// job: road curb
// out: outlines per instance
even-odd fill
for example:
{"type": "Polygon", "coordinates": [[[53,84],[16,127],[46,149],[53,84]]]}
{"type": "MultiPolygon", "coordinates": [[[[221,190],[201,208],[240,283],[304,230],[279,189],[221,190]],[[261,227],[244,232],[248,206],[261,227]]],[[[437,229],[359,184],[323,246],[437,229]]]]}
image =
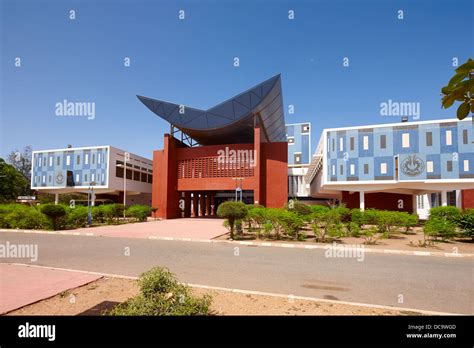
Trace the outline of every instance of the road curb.
{"type": "MultiPolygon", "coordinates": [[[[433,311],[413,308],[401,307],[382,305],[370,304],[355,302],[325,299],[287,294],[275,293],[259,291],[212,286],[190,283],[180,283],[190,287],[211,290],[217,290],[243,294],[284,298],[288,299],[289,301],[300,300],[347,305],[358,307],[372,308],[403,311],[410,312],[414,312],[426,315],[453,316],[461,316],[465,314],[433,311]]],[[[138,280],[138,277],[115,274],[97,272],[54,267],[28,264],[14,263],[6,263],[11,265],[20,266],[40,268],[45,268],[55,270],[96,275],[108,278],[117,278],[134,280],[138,280]]]]}
{"type": "MultiPolygon", "coordinates": [[[[323,249],[325,250],[334,248],[333,244],[323,245],[307,245],[291,243],[267,242],[263,242],[227,240],[180,238],[171,237],[149,236],[141,239],[168,241],[208,243],[223,243],[237,245],[263,247],[277,247],[284,248],[307,249],[323,249]]],[[[474,254],[466,253],[422,251],[416,251],[392,249],[377,249],[368,247],[363,244],[359,244],[359,249],[352,248],[352,250],[361,250],[360,247],[362,245],[364,253],[373,253],[418,256],[430,256],[456,258],[473,258],[474,254]]],[[[53,231],[31,230],[22,230],[0,229],[0,232],[12,232],[32,234],[68,235],[83,236],[91,236],[100,237],[103,235],[96,235],[93,233],[83,233],[68,231],[53,231]]],[[[335,249],[342,248],[351,249],[351,245],[337,244],[335,249]]],[[[117,238],[116,236],[113,237],[107,236],[102,237],[117,238]]],[[[128,238],[126,237],[118,237],[121,238],[128,238]]]]}

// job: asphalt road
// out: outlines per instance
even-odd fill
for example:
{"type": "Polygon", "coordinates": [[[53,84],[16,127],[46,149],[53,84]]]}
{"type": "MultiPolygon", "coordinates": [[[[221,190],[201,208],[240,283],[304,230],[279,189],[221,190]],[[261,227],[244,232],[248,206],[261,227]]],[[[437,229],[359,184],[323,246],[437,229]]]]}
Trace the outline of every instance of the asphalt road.
{"type": "MultiPolygon", "coordinates": [[[[156,265],[167,267],[176,274],[181,281],[196,284],[306,296],[329,299],[412,308],[455,313],[474,314],[473,260],[469,258],[453,258],[366,253],[364,261],[360,262],[353,258],[326,258],[323,250],[313,250],[266,247],[238,246],[222,243],[206,243],[99,237],[12,233],[0,233],[0,243],[38,244],[39,258],[34,264],[55,267],[136,276],[156,265]]],[[[1,259],[1,262],[31,263],[25,259],[1,259]]]]}

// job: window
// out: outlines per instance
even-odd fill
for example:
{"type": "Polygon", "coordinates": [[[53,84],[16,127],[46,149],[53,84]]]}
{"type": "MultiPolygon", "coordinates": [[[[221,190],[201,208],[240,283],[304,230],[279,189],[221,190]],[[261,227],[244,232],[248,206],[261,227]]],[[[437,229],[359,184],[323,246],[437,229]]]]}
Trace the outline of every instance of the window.
{"type": "Polygon", "coordinates": [[[153,179],[153,176],[150,174],[148,174],[148,183],[152,183],[153,179]]]}
{"type": "Polygon", "coordinates": [[[332,165],[332,175],[335,176],[336,174],[336,173],[335,170],[336,172],[335,166],[336,165],[332,165]]]}
{"type": "Polygon", "coordinates": [[[402,147],[405,148],[409,148],[410,146],[410,134],[408,133],[403,133],[402,136],[402,147]]]}
{"type": "Polygon", "coordinates": [[[92,162],[90,163],[95,164],[95,154],[92,154],[92,162]]]}
{"type": "Polygon", "coordinates": [[[67,155],[66,160],[66,165],[69,166],[70,164],[70,155],[67,155]]]}
{"type": "Polygon", "coordinates": [[[452,146],[452,132],[451,130],[447,130],[446,133],[446,145],[450,146],[451,144],[452,146]]]}
{"type": "Polygon", "coordinates": [[[95,180],[95,175],[93,172],[91,175],[91,182],[94,182],[95,180]]]}
{"type": "Polygon", "coordinates": [[[299,153],[295,153],[294,156],[294,163],[296,164],[300,164],[301,162],[301,154],[299,153]]]}
{"type": "Polygon", "coordinates": [[[355,175],[355,166],[356,165],[352,164],[350,166],[350,175],[355,175]]]}
{"type": "Polygon", "coordinates": [[[100,183],[101,177],[101,173],[97,173],[97,182],[100,183]]]}
{"type": "Polygon", "coordinates": [[[369,164],[364,164],[364,174],[367,174],[365,175],[369,174],[369,164]]]}
{"type": "Polygon", "coordinates": [[[51,183],[52,181],[52,177],[50,174],[48,177],[48,182],[51,183]]]}
{"type": "Polygon", "coordinates": [[[46,157],[47,156],[43,157],[43,166],[46,167],[46,157]]]}
{"type": "Polygon", "coordinates": [[[44,174],[42,177],[42,182],[45,183],[46,181],[46,177],[44,174]]]}
{"type": "Polygon", "coordinates": [[[89,162],[89,154],[86,153],[84,156],[84,164],[86,164],[86,166],[89,162]]]}
{"type": "Polygon", "coordinates": [[[100,164],[101,164],[101,157],[102,157],[100,153],[98,153],[97,158],[97,163],[100,164]]]}
{"type": "Polygon", "coordinates": [[[37,176],[34,176],[33,180],[34,179],[33,181],[35,185],[37,182],[37,176]]]}
{"type": "Polygon", "coordinates": [[[363,148],[364,150],[368,150],[369,148],[369,140],[368,136],[363,136],[363,148]]]}
{"type": "Polygon", "coordinates": [[[453,168],[452,161],[447,161],[447,170],[448,172],[452,172],[453,170],[453,168]]]}
{"type": "Polygon", "coordinates": [[[469,130],[465,129],[463,131],[463,144],[468,144],[468,131],[469,130]]]}
{"type": "Polygon", "coordinates": [[[382,149],[386,149],[386,135],[381,135],[380,138],[380,148],[382,149]]]}
{"type": "Polygon", "coordinates": [[[58,156],[57,157],[57,162],[56,160],[57,164],[56,162],[57,166],[60,166],[60,158],[62,157],[58,156]]]}
{"type": "Polygon", "coordinates": [[[341,136],[339,139],[339,151],[343,151],[344,150],[343,147],[343,139],[341,136]]]}
{"type": "Polygon", "coordinates": [[[50,167],[53,166],[53,158],[51,155],[49,158],[49,165],[50,167]]]}
{"type": "Polygon", "coordinates": [[[329,154],[330,148],[330,141],[328,137],[327,142],[327,151],[329,154]]]}
{"type": "Polygon", "coordinates": [[[300,127],[302,127],[301,130],[302,133],[308,133],[310,131],[310,127],[309,124],[304,124],[300,127]]]}
{"type": "Polygon", "coordinates": [[[428,173],[432,173],[434,170],[433,161],[427,161],[427,171],[428,173]]]}
{"type": "Polygon", "coordinates": [[[381,174],[387,174],[387,164],[385,163],[381,163],[380,166],[380,170],[381,174]]]}
{"type": "Polygon", "coordinates": [[[332,151],[335,151],[335,139],[332,139],[332,151]]]}
{"type": "Polygon", "coordinates": [[[145,182],[147,182],[147,174],[145,173],[141,173],[141,182],[147,183],[145,182]]]}
{"type": "Polygon", "coordinates": [[[84,182],[87,183],[88,181],[88,175],[86,174],[84,174],[84,182]]]}
{"type": "Polygon", "coordinates": [[[290,145],[294,145],[294,137],[288,137],[288,144],[290,145]]]}
{"type": "Polygon", "coordinates": [[[463,163],[464,171],[468,172],[469,170],[469,160],[464,160],[463,163]]]}
{"type": "Polygon", "coordinates": [[[426,135],[426,146],[432,146],[433,144],[433,139],[432,132],[427,132],[426,135]]]}
{"type": "Polygon", "coordinates": [[[76,174],[75,179],[76,184],[80,182],[80,175],[78,174],[76,174]]]}
{"type": "Polygon", "coordinates": [[[77,155],[77,157],[76,161],[77,165],[80,165],[80,155],[77,155]]]}
{"type": "Polygon", "coordinates": [[[343,166],[341,163],[340,168],[340,175],[343,175],[344,174],[343,170],[343,166]]]}
{"type": "Polygon", "coordinates": [[[138,181],[140,181],[140,172],[136,171],[133,171],[133,180],[138,181]]]}
{"type": "Polygon", "coordinates": [[[354,143],[354,137],[351,137],[350,140],[350,150],[353,151],[354,151],[355,144],[354,143]]]}

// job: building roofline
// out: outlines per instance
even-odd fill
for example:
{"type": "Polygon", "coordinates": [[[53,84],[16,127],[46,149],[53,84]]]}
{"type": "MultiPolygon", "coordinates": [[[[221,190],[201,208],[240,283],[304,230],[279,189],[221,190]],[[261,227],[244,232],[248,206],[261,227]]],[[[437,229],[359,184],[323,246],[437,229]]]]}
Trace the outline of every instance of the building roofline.
{"type": "Polygon", "coordinates": [[[463,120],[460,120],[456,118],[447,119],[431,120],[425,121],[403,122],[392,123],[372,125],[353,126],[333,128],[327,128],[323,130],[323,132],[334,131],[346,130],[350,129],[351,130],[371,128],[382,128],[398,126],[410,125],[414,125],[433,124],[439,123],[462,122],[467,122],[471,121],[467,118],[463,120]]]}

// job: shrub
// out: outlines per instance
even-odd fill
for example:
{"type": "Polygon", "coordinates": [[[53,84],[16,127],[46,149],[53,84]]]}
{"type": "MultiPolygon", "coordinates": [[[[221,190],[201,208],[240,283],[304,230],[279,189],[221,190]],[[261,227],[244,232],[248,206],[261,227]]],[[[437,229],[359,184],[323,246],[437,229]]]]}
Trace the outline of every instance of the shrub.
{"type": "Polygon", "coordinates": [[[247,208],[244,203],[240,202],[230,201],[226,201],[219,205],[217,210],[217,214],[219,217],[227,219],[229,223],[230,229],[230,238],[233,239],[234,237],[234,229],[235,221],[239,219],[244,219],[247,214],[247,208]]]}
{"type": "Polygon", "coordinates": [[[351,222],[357,224],[359,228],[363,226],[364,222],[364,218],[363,214],[365,214],[359,209],[353,209],[350,211],[351,217],[351,222]]]}
{"type": "Polygon", "coordinates": [[[266,209],[263,207],[257,206],[259,207],[249,207],[247,217],[246,216],[247,222],[248,222],[250,227],[255,227],[259,229],[261,229],[266,220],[266,209]]]}
{"type": "Polygon", "coordinates": [[[461,214],[461,210],[458,208],[454,206],[441,206],[439,207],[435,207],[430,209],[430,212],[429,219],[445,219],[449,221],[453,222],[457,220],[461,214]]]}
{"type": "Polygon", "coordinates": [[[418,224],[418,216],[415,214],[410,214],[406,212],[400,212],[401,224],[403,228],[404,226],[404,233],[409,233],[412,228],[418,224]]]}
{"type": "Polygon", "coordinates": [[[347,234],[350,236],[355,237],[359,237],[361,229],[360,225],[358,223],[354,222],[351,222],[346,226],[347,230],[347,234]]]}
{"type": "Polygon", "coordinates": [[[68,213],[67,216],[67,223],[68,227],[72,228],[79,227],[84,227],[87,225],[88,219],[88,208],[84,206],[76,206],[75,208],[71,208],[68,213]]]}
{"type": "Polygon", "coordinates": [[[63,218],[64,218],[66,214],[66,210],[64,206],[62,205],[48,204],[46,204],[41,206],[41,212],[49,218],[52,224],[53,229],[56,230],[63,228],[64,228],[65,222],[63,218]]]}
{"type": "Polygon", "coordinates": [[[4,207],[0,213],[0,225],[5,228],[26,229],[47,229],[51,228],[51,225],[45,215],[44,215],[34,207],[25,206],[17,204],[11,204],[6,207],[4,207]]]}
{"type": "Polygon", "coordinates": [[[320,205],[314,205],[310,206],[312,213],[323,213],[329,211],[330,209],[329,207],[320,205]]]}
{"type": "Polygon", "coordinates": [[[205,295],[201,298],[194,297],[189,287],[178,282],[174,275],[166,268],[155,267],[149,271],[142,274],[138,282],[140,287],[140,294],[134,298],[130,299],[123,303],[118,305],[106,314],[111,315],[132,315],[149,316],[208,315],[211,302],[211,296],[205,295]]]}
{"type": "Polygon", "coordinates": [[[151,213],[151,208],[150,206],[142,205],[132,205],[126,209],[126,216],[131,217],[132,217],[137,221],[142,222],[147,220],[147,218],[151,213]]]}
{"type": "Polygon", "coordinates": [[[461,231],[466,237],[471,237],[469,238],[474,239],[474,209],[467,209],[459,216],[456,222],[457,226],[459,227],[461,231]]]}
{"type": "Polygon", "coordinates": [[[338,237],[341,233],[340,229],[341,219],[340,211],[335,208],[334,209],[322,210],[318,212],[313,213],[312,218],[312,228],[317,241],[325,242],[327,236],[334,237],[338,237]]]}
{"type": "Polygon", "coordinates": [[[312,212],[312,210],[310,206],[301,202],[297,200],[292,200],[285,205],[286,209],[292,212],[294,212],[300,216],[303,217],[309,216],[312,212]]]}
{"type": "Polygon", "coordinates": [[[374,245],[377,244],[378,240],[386,238],[388,238],[388,233],[380,233],[378,228],[373,227],[368,229],[361,231],[361,234],[364,239],[364,244],[370,245],[374,245]]]}
{"type": "Polygon", "coordinates": [[[440,238],[444,241],[452,238],[456,236],[456,223],[445,218],[437,217],[432,217],[430,216],[429,220],[425,223],[424,228],[424,233],[431,238],[437,239],[440,238]]]}

